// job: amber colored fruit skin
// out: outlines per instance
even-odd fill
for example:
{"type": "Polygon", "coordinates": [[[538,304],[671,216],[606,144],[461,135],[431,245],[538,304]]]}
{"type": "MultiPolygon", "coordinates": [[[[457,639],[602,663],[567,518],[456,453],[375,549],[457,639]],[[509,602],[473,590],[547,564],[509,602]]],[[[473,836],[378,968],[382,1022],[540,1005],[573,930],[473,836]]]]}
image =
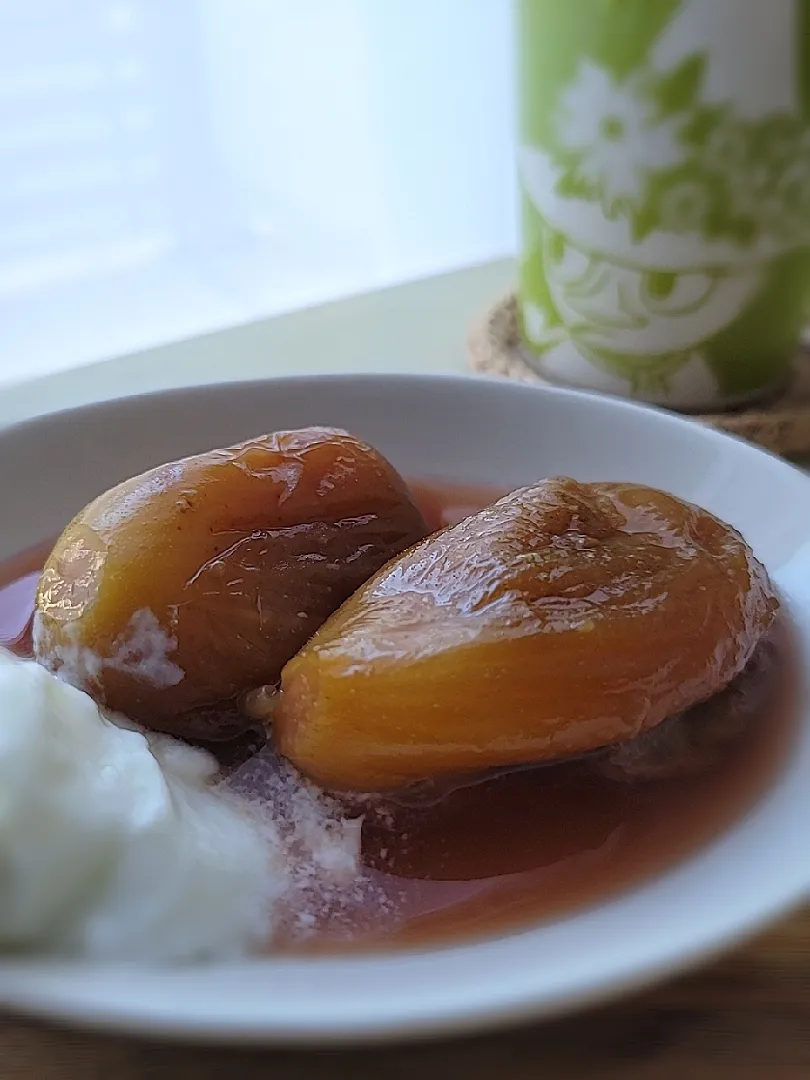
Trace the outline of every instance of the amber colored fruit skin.
{"type": "Polygon", "coordinates": [[[151,728],[193,738],[229,738],[247,724],[234,708],[221,707],[255,685],[278,680],[281,669],[326,618],[386,561],[426,535],[427,528],[401,476],[377,451],[340,429],[310,428],[268,435],[156,468],[103,494],[79,514],[61,536],[43,571],[36,602],[36,649],[38,659],[54,669],[69,661],[65,676],[81,684],[102,703],[151,728]],[[156,617],[167,662],[138,667],[139,651],[132,652],[133,614],[146,611],[156,617]]]}
{"type": "Polygon", "coordinates": [[[429,776],[551,759],[584,752],[631,737],[715,693],[743,669],[779,606],[766,573],[738,533],[703,510],[654,489],[628,484],[582,484],[562,477],[520,489],[459,524],[423,541],[385,567],[334,614],[283,671],[281,699],[274,726],[279,749],[305,774],[328,788],[372,791],[395,788],[429,776]]]}

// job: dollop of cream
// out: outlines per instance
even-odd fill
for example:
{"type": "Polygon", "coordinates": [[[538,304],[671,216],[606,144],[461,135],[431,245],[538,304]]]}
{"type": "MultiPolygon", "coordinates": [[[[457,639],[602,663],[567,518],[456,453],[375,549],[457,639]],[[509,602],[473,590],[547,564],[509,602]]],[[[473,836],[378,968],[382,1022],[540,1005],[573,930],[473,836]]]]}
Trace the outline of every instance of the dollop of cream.
{"type": "Polygon", "coordinates": [[[0,652],[0,949],[28,949],[101,958],[177,961],[241,955],[270,938],[280,904],[291,888],[286,849],[275,823],[244,798],[215,784],[216,762],[207,754],[164,737],[152,738],[104,716],[90,697],[33,662],[0,652]]]}

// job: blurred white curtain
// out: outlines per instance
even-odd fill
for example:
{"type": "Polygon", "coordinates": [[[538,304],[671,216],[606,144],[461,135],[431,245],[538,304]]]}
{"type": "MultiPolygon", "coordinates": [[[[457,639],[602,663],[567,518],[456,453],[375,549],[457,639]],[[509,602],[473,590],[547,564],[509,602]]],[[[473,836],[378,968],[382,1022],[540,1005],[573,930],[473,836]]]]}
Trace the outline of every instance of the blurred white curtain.
{"type": "Polygon", "coordinates": [[[505,254],[514,247],[513,123],[510,0],[0,0],[0,380],[64,367],[505,254]]]}

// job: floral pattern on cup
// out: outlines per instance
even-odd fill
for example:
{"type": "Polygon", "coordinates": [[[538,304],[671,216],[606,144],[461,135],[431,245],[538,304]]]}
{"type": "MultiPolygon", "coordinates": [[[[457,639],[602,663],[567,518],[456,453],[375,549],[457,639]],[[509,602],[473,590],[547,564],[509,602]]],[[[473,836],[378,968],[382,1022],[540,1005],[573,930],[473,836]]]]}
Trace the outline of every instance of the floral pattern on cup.
{"type": "MultiPolygon", "coordinates": [[[[806,309],[790,291],[790,307],[779,301],[776,285],[789,271],[810,278],[810,127],[803,108],[787,109],[784,86],[776,93],[778,107],[751,108],[750,92],[744,104],[718,93],[718,57],[744,32],[746,12],[760,17],[751,0],[648,0],[643,15],[665,6],[669,10],[638,64],[613,64],[606,45],[599,56],[583,47],[552,95],[542,136],[523,140],[520,175],[526,199],[522,309],[525,335],[544,373],[560,380],[678,405],[726,404],[758,395],[786,370],[806,309]],[[769,320],[775,325],[773,356],[761,329],[769,320]],[[755,347],[759,350],[753,364],[745,356],[755,347]]],[[[774,0],[773,20],[796,12],[806,0],[774,0]]],[[[596,7],[597,0],[586,0],[571,7],[596,7]]],[[[782,34],[787,49],[794,49],[790,35],[782,34]]]]}

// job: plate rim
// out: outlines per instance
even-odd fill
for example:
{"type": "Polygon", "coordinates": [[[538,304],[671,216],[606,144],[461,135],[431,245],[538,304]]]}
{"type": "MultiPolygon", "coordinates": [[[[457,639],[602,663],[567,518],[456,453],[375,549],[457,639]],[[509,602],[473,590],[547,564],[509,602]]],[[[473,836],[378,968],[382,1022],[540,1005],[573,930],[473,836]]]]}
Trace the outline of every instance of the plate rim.
{"type": "MultiPolygon", "coordinates": [[[[642,988],[724,952],[807,899],[810,894],[810,860],[800,875],[767,900],[739,908],[736,918],[724,922],[720,930],[710,921],[676,957],[663,950],[656,961],[591,981],[590,988],[574,988],[550,1001],[540,994],[518,993],[519,1001],[506,998],[495,1005],[484,998],[475,1007],[450,1005],[438,1014],[378,1018],[369,1025],[360,1018],[331,1027],[315,1018],[291,1029],[288,1019],[279,1025],[260,1017],[244,1025],[227,1019],[217,1025],[208,1019],[201,1024],[164,1008],[137,1010],[121,1001],[69,1001],[40,979],[42,968],[52,967],[52,961],[0,961],[0,1002],[11,1011],[87,1028],[181,1041],[247,1045],[337,1045],[387,1042],[397,1038],[435,1038],[472,1031],[481,1032],[532,1018],[546,1019],[588,1007],[642,988]]],[[[733,443],[749,456],[769,458],[777,467],[800,478],[810,496],[810,478],[792,463],[736,437],[664,409],[581,390],[510,383],[500,378],[466,374],[335,373],[293,375],[190,385],[109,398],[53,411],[0,426],[0,457],[6,436],[28,428],[80,420],[82,416],[116,407],[148,409],[150,401],[236,393],[249,395],[252,390],[282,383],[288,385],[337,384],[393,387],[398,383],[434,385],[474,383],[512,393],[539,395],[546,398],[586,399],[612,411],[653,414],[664,424],[691,428],[694,438],[733,443]]],[[[426,950],[412,950],[408,955],[426,955],[440,962],[442,953],[455,950],[470,954],[506,938],[515,939],[543,931],[544,927],[530,927],[502,936],[426,950]]],[[[335,964],[345,967],[346,959],[322,958],[311,960],[301,958],[293,963],[305,966],[335,964]]],[[[95,966],[77,962],[71,966],[74,978],[99,971],[95,966]]],[[[286,966],[270,958],[247,962],[265,971],[286,966]]],[[[715,843],[710,843],[686,860],[690,865],[710,855],[715,843]]],[[[668,871],[634,890],[639,893],[671,876],[668,871]]],[[[171,974],[139,968],[138,975],[161,977],[171,974]]],[[[624,895],[594,907],[594,911],[627,900],[624,895]]],[[[561,922],[579,921],[585,912],[579,911],[561,922]]],[[[389,966],[391,953],[377,959],[389,966]]]]}

